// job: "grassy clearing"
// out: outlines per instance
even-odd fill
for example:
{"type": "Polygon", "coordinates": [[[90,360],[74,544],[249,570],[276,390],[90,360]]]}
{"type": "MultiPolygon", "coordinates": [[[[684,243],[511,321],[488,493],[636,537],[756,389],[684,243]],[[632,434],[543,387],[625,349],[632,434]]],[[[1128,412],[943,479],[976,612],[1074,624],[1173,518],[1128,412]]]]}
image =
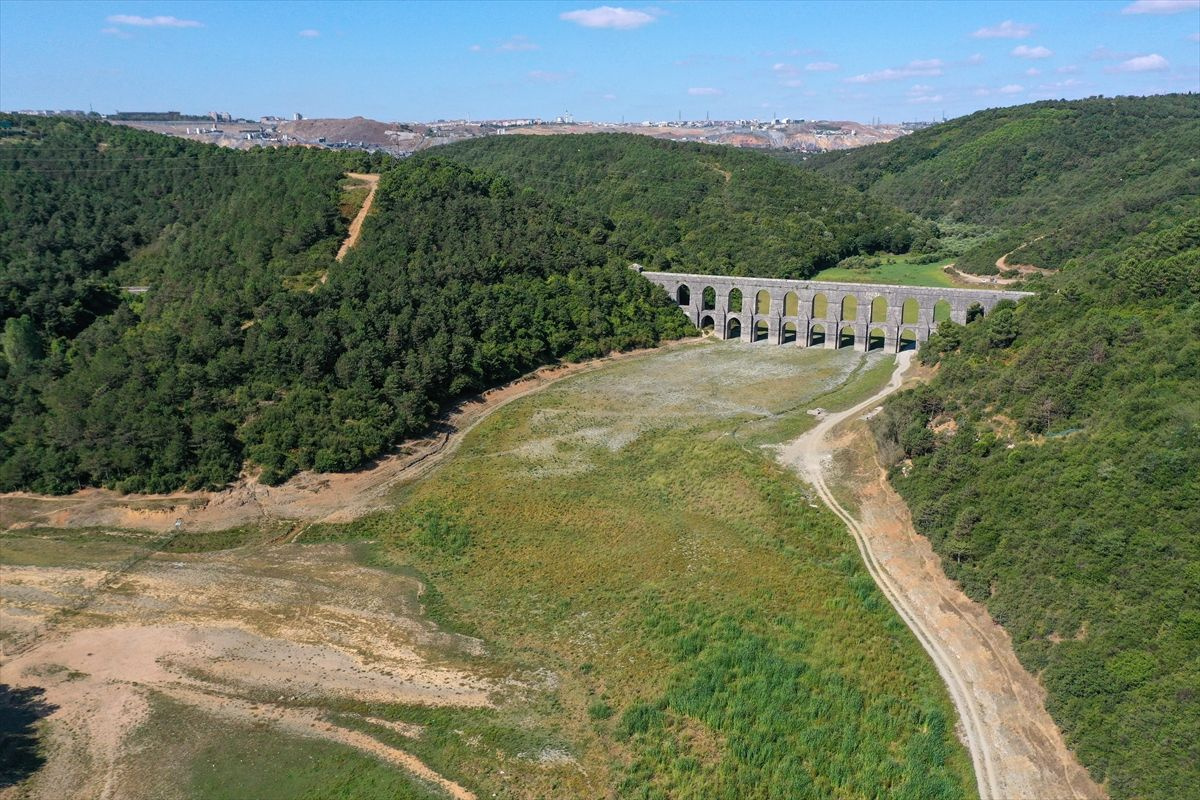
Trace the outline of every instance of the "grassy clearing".
{"type": "Polygon", "coordinates": [[[850,269],[839,267],[834,267],[823,270],[814,276],[813,280],[879,284],[890,284],[925,287],[958,287],[970,285],[956,280],[944,272],[944,268],[955,260],[951,258],[945,258],[931,264],[919,264],[913,263],[914,256],[910,254],[883,256],[884,263],[877,267],[869,269],[850,269]]]}
{"type": "Polygon", "coordinates": [[[62,529],[54,528],[27,528],[4,532],[0,537],[0,565],[39,567],[91,567],[102,568],[120,563],[131,556],[144,551],[152,535],[139,532],[114,530],[109,528],[62,529]]]}
{"type": "Polygon", "coordinates": [[[164,546],[160,551],[166,553],[194,553],[224,550],[265,543],[289,531],[293,524],[286,521],[273,521],[256,525],[249,525],[218,531],[183,531],[164,546]]]}
{"type": "MultiPolygon", "coordinates": [[[[467,438],[457,456],[424,482],[401,491],[398,510],[339,527],[315,527],[305,537],[361,537],[373,540],[372,560],[418,570],[439,590],[431,611],[468,627],[491,645],[497,658],[550,670],[555,677],[545,689],[504,706],[527,728],[553,732],[579,768],[527,774],[511,789],[520,796],[595,795],[615,788],[620,796],[791,797],[868,796],[943,798],[972,796],[973,782],[966,754],[952,736],[954,712],[930,664],[860,565],[852,540],[828,512],[811,507],[804,487],[749,442],[776,441],[811,423],[804,410],[818,404],[833,409],[874,391],[892,359],[869,361],[837,395],[831,395],[861,363],[862,354],[720,343],[631,361],[567,381],[500,410],[467,438]],[[754,430],[742,439],[728,434],[749,422],[754,430]]],[[[423,755],[431,766],[481,789],[497,785],[495,756],[451,760],[434,748],[423,755]]]]}
{"type": "Polygon", "coordinates": [[[342,218],[348,221],[353,219],[358,213],[370,192],[370,185],[358,179],[346,179],[341,186],[342,190],[339,199],[339,212],[342,218]]]}
{"type": "Polygon", "coordinates": [[[852,371],[838,384],[819,394],[804,397],[787,411],[746,422],[735,430],[735,437],[748,447],[777,444],[789,441],[806,432],[817,424],[818,419],[806,411],[819,407],[834,411],[850,407],[873,395],[885,385],[895,367],[895,357],[876,352],[864,357],[860,354],[852,371]]]}
{"type": "Polygon", "coordinates": [[[292,524],[284,520],[258,525],[250,525],[218,531],[184,531],[165,543],[159,541],[164,534],[106,527],[70,529],[52,528],[30,528],[7,531],[0,537],[0,565],[54,567],[61,566],[100,567],[113,566],[134,555],[154,552],[171,553],[196,553],[217,551],[262,544],[290,530],[292,524]]]}
{"type": "Polygon", "coordinates": [[[137,732],[125,768],[133,779],[123,785],[140,790],[137,798],[203,798],[207,800],[427,800],[445,798],[444,793],[387,764],[347,746],[284,734],[263,725],[246,725],[217,719],[155,694],[148,721],[137,732]],[[159,765],[176,765],[166,771],[159,765]]]}

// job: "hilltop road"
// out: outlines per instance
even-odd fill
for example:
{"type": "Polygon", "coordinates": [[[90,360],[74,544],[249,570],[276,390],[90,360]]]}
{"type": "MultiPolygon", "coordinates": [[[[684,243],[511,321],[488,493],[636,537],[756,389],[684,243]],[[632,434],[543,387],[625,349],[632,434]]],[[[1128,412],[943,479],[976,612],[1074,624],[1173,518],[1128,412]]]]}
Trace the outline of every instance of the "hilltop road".
{"type": "Polygon", "coordinates": [[[360,236],[363,223],[372,206],[380,178],[379,174],[351,173],[345,173],[348,178],[364,182],[369,186],[369,191],[355,218],[350,224],[347,236],[340,247],[335,260],[341,262],[351,247],[356,244],[360,236]]]}

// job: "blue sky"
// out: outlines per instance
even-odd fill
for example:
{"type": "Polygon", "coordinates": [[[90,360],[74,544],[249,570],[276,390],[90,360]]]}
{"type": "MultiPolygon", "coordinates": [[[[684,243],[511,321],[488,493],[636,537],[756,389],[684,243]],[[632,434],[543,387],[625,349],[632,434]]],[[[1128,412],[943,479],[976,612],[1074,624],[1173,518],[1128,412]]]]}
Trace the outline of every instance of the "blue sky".
{"type": "Polygon", "coordinates": [[[1200,90],[1200,0],[1119,0],[1115,2],[661,2],[646,6],[620,2],[337,2],[68,2],[0,0],[0,108],[71,108],[113,110],[229,111],[237,115],[367,116],[390,121],[447,118],[551,117],[569,110],[579,119],[640,121],[645,119],[770,117],[899,121],[961,115],[978,109],[1050,98],[1200,90]]]}

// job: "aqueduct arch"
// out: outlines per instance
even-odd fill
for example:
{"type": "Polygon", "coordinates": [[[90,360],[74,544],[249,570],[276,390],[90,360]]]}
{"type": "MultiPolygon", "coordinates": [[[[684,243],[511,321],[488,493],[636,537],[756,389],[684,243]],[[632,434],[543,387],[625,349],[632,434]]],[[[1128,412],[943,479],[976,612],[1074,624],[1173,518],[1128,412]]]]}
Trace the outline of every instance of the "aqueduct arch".
{"type": "Polygon", "coordinates": [[[849,341],[862,352],[878,348],[881,335],[884,351],[891,352],[924,342],[940,323],[949,320],[962,324],[991,311],[1000,300],[1019,300],[1033,293],[990,289],[935,288],[654,272],[647,272],[634,265],[643,276],[665,289],[698,328],[710,325],[724,338],[835,348],[849,341]]]}

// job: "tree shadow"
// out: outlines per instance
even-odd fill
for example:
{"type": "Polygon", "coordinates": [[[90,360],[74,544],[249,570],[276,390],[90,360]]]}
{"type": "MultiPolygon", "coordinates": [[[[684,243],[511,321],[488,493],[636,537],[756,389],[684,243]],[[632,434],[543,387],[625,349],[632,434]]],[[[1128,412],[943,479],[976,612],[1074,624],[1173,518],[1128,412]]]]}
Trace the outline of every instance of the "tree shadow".
{"type": "Polygon", "coordinates": [[[45,690],[39,687],[16,688],[0,682],[0,789],[18,784],[38,771],[46,761],[39,751],[36,723],[57,710],[57,706],[49,703],[43,698],[45,690]]]}

